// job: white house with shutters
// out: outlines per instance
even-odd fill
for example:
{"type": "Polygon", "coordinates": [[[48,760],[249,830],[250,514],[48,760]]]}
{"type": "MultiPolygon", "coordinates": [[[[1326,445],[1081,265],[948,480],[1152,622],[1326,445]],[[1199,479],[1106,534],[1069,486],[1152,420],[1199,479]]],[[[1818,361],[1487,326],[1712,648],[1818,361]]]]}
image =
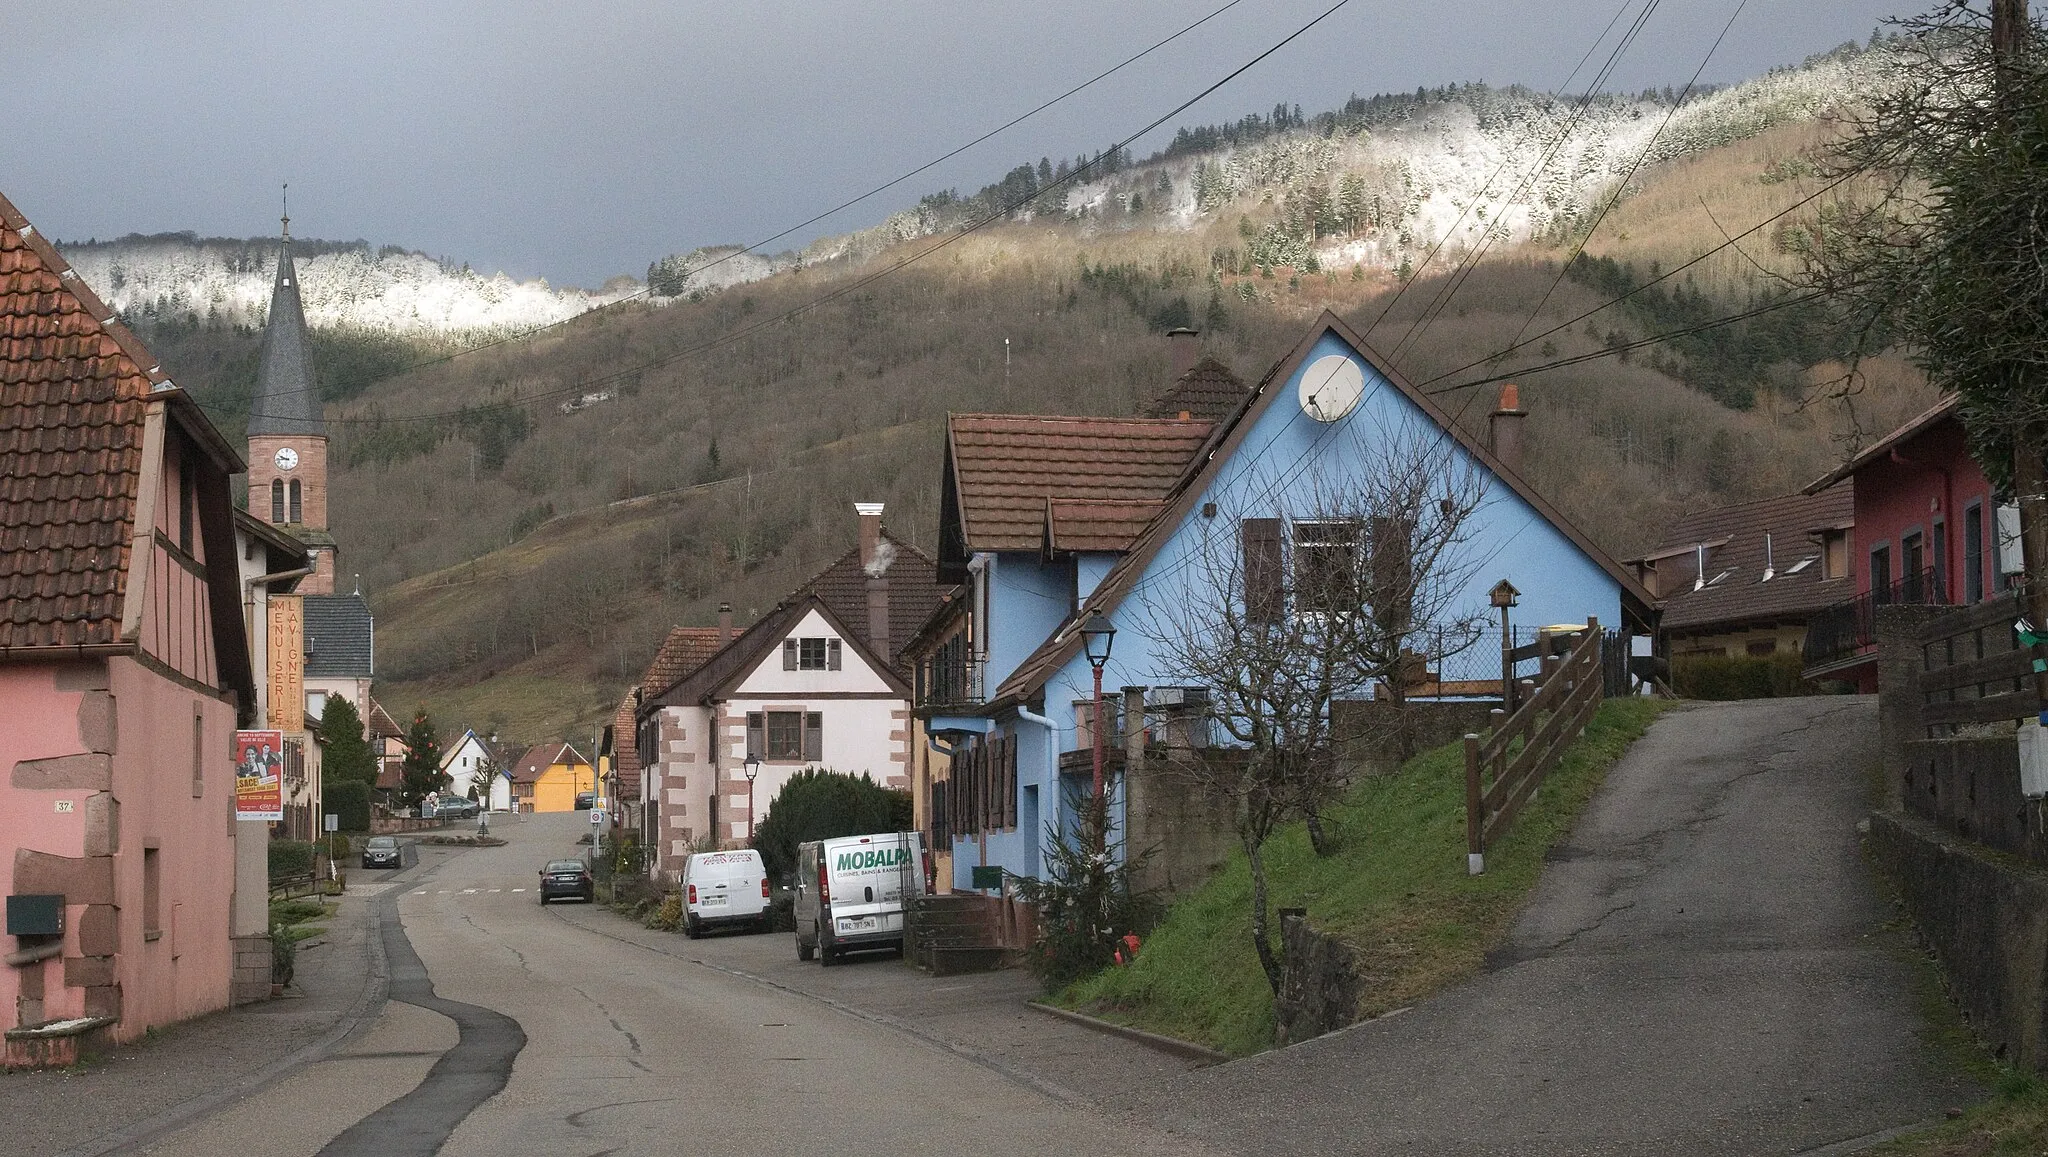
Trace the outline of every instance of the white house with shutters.
{"type": "Polygon", "coordinates": [[[892,664],[892,640],[908,639],[911,625],[928,616],[940,596],[933,561],[885,534],[880,525],[880,507],[862,507],[861,544],[736,637],[659,689],[644,689],[635,711],[635,740],[658,850],[649,867],[672,878],[690,852],[708,840],[724,847],[746,844],[750,820],[765,819],[778,792],[795,774],[810,768],[868,775],[885,786],[908,789],[911,754],[910,685],[892,664]],[[754,782],[745,777],[750,753],[761,759],[754,782]]]}

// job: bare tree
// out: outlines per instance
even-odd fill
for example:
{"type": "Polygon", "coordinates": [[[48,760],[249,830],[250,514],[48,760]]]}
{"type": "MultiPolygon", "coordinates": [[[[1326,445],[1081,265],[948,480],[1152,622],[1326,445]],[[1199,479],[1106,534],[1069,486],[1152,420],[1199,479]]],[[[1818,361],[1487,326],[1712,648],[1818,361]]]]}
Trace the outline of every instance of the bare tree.
{"type": "Polygon", "coordinates": [[[1280,974],[1269,932],[1264,846],[1280,824],[1296,814],[1305,820],[1318,855],[1329,855],[1337,845],[1325,818],[1349,786],[1346,762],[1337,757],[1330,719],[1333,702],[1365,697],[1377,686],[1395,690],[1414,677],[1416,666],[1469,647],[1481,634],[1479,608],[1463,606],[1480,561],[1470,558],[1471,518],[1486,498],[1485,478],[1434,438],[1413,430],[1357,447],[1355,476],[1324,472],[1303,485],[1302,509],[1262,515],[1243,509],[1203,522],[1213,529],[1188,558],[1185,580],[1170,597],[1159,593],[1143,603],[1161,681],[1201,686],[1209,691],[1208,723],[1224,742],[1216,748],[1170,749],[1171,772],[1227,807],[1253,876],[1252,938],[1262,966],[1277,992],[1280,974]]]}

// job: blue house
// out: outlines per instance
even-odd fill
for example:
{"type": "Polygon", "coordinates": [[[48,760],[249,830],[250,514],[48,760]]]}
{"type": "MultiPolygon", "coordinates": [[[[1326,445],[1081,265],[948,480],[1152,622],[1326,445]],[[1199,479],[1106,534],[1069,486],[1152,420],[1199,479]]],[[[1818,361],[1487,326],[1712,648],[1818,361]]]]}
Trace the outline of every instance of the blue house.
{"type": "MultiPolygon", "coordinates": [[[[948,429],[939,553],[940,577],[965,584],[922,632],[916,691],[920,718],[933,747],[951,754],[951,778],[932,806],[934,833],[951,849],[955,889],[970,888],[975,865],[997,865],[1019,876],[1041,875],[1051,831],[1071,831],[1091,785],[1093,671],[1084,653],[1078,625],[1099,612],[1116,626],[1113,652],[1103,674],[1105,697],[1168,720],[1204,693],[1174,666],[1161,630],[1179,608],[1214,595],[1217,560],[1228,556],[1245,592],[1267,582],[1278,592],[1302,590],[1331,534],[1331,497],[1381,487],[1392,463],[1427,465],[1428,485],[1458,489],[1469,498],[1455,564],[1439,568],[1456,587],[1438,592],[1437,602],[1469,624],[1489,616],[1489,590],[1503,578],[1519,590],[1518,623],[1583,624],[1590,617],[1634,635],[1653,631],[1654,600],[1629,571],[1591,542],[1517,476],[1521,415],[1508,388],[1485,443],[1466,433],[1426,395],[1381,364],[1343,320],[1327,312],[1256,387],[1237,387],[1234,404],[1134,419],[955,415],[948,429]]],[[[1499,635],[1488,645],[1469,637],[1417,648],[1437,687],[1489,670],[1498,689],[1499,635]]],[[[1126,798],[1112,789],[1112,817],[1122,831],[1126,798]]],[[[1225,397],[1212,371],[1201,396],[1225,397]]]]}

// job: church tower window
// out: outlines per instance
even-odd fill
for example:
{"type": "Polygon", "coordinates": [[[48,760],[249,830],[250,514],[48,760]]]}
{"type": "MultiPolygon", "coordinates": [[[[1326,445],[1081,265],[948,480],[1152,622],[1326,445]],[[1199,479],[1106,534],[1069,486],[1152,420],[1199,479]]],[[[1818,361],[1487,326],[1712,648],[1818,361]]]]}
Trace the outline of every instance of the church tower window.
{"type": "Polygon", "coordinates": [[[290,522],[294,524],[303,523],[301,482],[294,478],[289,484],[289,502],[290,522]]]}
{"type": "Polygon", "coordinates": [[[273,524],[281,524],[285,522],[285,486],[282,479],[273,479],[271,483],[271,520],[273,524]]]}

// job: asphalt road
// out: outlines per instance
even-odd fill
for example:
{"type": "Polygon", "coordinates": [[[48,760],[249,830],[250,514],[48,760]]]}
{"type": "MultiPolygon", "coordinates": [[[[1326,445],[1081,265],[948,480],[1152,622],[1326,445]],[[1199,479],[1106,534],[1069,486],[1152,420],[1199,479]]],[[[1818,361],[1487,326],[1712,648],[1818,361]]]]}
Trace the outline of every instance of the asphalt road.
{"type": "MultiPolygon", "coordinates": [[[[258,1096],[161,1139],[142,1151],[160,1154],[444,1154],[504,1157],[647,1153],[814,1154],[822,1150],[905,1153],[1041,1154],[1049,1137],[1079,1150],[1146,1154],[1205,1152],[1184,1137],[1096,1111],[997,1066],[969,1064],[934,1039],[741,974],[624,942],[615,933],[635,927],[598,910],[557,903],[543,909],[534,890],[540,862],[572,851],[580,814],[493,825],[509,845],[437,857],[403,875],[385,900],[403,924],[402,938],[385,926],[392,1001],[368,1034],[258,1096]]],[[[875,961],[897,981],[920,982],[897,963],[875,961]]],[[[690,944],[679,936],[660,934],[665,946],[690,944]]]]}
{"type": "Polygon", "coordinates": [[[1243,1062],[1179,1077],[1134,1100],[1227,1148],[1295,1154],[1777,1154],[1850,1149],[1863,1137],[1932,1118],[1981,1096],[1926,1055],[1905,947],[1860,858],[1854,826],[1866,807],[1866,770],[1875,759],[1875,704],[1870,698],[1822,698],[1704,705],[1664,716],[1619,764],[1552,866],[1487,976],[1403,1014],[1243,1062]]]}

